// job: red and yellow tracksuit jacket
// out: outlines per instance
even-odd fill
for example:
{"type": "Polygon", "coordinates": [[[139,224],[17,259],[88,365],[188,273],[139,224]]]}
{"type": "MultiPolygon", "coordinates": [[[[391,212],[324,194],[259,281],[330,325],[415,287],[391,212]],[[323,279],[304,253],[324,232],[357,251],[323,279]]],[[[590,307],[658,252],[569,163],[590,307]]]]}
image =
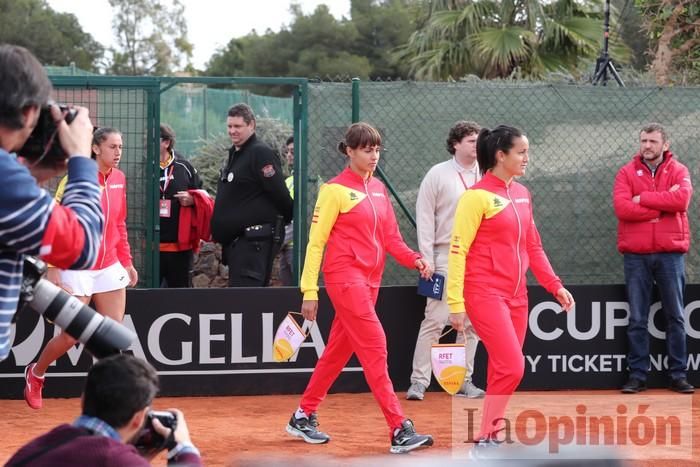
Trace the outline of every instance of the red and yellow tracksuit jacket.
{"type": "MultiPolygon", "coordinates": [[[[114,167],[106,176],[98,171],[98,179],[101,190],[101,205],[104,218],[104,227],[97,259],[92,269],[97,270],[106,268],[119,261],[125,268],[133,265],[126,227],[127,205],[125,173],[114,167]]],[[[65,177],[58,186],[55,196],[56,201],[61,202],[66,179],[65,177]]]]}
{"type": "Polygon", "coordinates": [[[640,155],[636,154],[633,159],[620,169],[615,179],[613,191],[613,205],[618,221],[618,250],[622,253],[644,254],[657,253],[687,253],[689,248],[690,236],[687,212],[692,195],[692,185],[688,169],[675,159],[671,152],[667,151],[653,176],[647,165],[643,163],[640,155]],[[639,203],[633,203],[632,197],[639,195],[639,203]],[[672,192],[668,190],[676,184],[680,188],[672,192]]]}
{"type": "Polygon", "coordinates": [[[365,283],[372,287],[379,287],[383,273],[386,253],[390,253],[400,264],[408,268],[415,268],[415,261],[421,257],[405,244],[399,231],[392,205],[385,186],[373,176],[366,180],[348,168],[321,187],[313,215],[301,284],[301,289],[305,300],[317,300],[319,270],[322,262],[324,246],[327,246],[323,268],[325,283],[365,283]]]}
{"type": "Polygon", "coordinates": [[[452,313],[465,312],[464,294],[494,295],[511,298],[527,294],[526,273],[530,266],[538,282],[548,291],[554,295],[562,286],[560,279],[556,276],[542,247],[540,236],[533,219],[530,192],[515,180],[509,184],[487,172],[482,179],[462,195],[456,211],[448,262],[448,282],[447,286],[448,304],[452,313]]]}

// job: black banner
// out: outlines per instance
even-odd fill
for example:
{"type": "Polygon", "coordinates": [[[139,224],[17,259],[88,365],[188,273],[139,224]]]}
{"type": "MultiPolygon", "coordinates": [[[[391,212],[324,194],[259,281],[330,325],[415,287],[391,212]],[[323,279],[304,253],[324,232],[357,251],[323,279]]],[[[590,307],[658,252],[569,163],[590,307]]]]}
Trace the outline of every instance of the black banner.
{"type": "MultiPolygon", "coordinates": [[[[128,291],[125,324],[136,331],[138,339],[131,348],[134,354],[151,362],[161,374],[162,395],[237,395],[302,393],[326,341],[333,314],[328,298],[322,290],[317,324],[310,328],[310,336],[291,362],[277,363],[272,359],[272,344],[276,328],[289,311],[298,311],[301,301],[299,290],[292,288],[250,289],[160,289],[128,291]]],[[[627,306],[623,286],[580,286],[570,288],[577,302],[576,311],[566,314],[549,294],[539,287],[530,287],[530,311],[528,333],[525,344],[526,374],[520,388],[537,390],[562,389],[617,389],[625,380],[627,306]]],[[[425,299],[417,295],[415,287],[384,287],[378,296],[377,311],[387,335],[390,374],[397,390],[406,390],[409,384],[414,346],[423,313],[425,299]]],[[[21,398],[24,384],[23,371],[26,365],[36,360],[43,346],[58,330],[28,309],[18,317],[13,349],[9,358],[0,364],[0,398],[21,398]]],[[[45,397],[73,397],[80,394],[85,374],[93,359],[79,344],[50,368],[44,391],[45,397]]],[[[686,291],[686,324],[689,359],[689,381],[700,386],[697,369],[700,364],[700,313],[694,313],[700,306],[700,286],[692,285],[686,291]]],[[[651,387],[665,387],[668,383],[664,370],[665,361],[664,318],[657,301],[651,308],[651,369],[648,382],[651,387]]],[[[332,392],[362,392],[368,389],[357,360],[353,357],[333,387],[332,392]]],[[[486,355],[479,345],[473,379],[481,387],[485,386],[486,355]]]]}

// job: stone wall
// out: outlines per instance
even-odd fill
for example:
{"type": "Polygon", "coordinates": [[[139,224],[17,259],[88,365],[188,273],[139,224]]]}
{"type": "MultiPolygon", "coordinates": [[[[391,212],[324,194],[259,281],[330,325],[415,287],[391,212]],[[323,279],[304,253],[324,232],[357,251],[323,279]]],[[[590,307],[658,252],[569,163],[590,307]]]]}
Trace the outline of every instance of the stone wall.
{"type": "MultiPolygon", "coordinates": [[[[194,288],[214,288],[227,287],[228,283],[228,267],[222,264],[221,259],[221,244],[210,242],[204,242],[199,253],[195,255],[193,263],[193,278],[192,280],[194,288]]],[[[273,264],[271,286],[276,286],[280,285],[279,278],[279,263],[277,257],[273,264]]]]}

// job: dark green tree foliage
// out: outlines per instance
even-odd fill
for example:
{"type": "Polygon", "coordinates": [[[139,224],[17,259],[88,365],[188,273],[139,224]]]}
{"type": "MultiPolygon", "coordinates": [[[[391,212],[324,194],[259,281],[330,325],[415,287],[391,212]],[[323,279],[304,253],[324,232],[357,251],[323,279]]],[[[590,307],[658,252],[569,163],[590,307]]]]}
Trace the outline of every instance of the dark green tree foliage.
{"type": "MultiPolygon", "coordinates": [[[[202,141],[197,153],[190,160],[198,172],[203,182],[203,188],[212,194],[216,192],[217,184],[222,164],[228,155],[228,151],[232,144],[228,136],[224,134],[219,134],[202,141]]],[[[286,163],[281,154],[287,138],[293,133],[293,127],[279,120],[266,118],[256,118],[256,136],[270,146],[278,157],[281,167],[285,167],[286,163]]]]}
{"type": "Polygon", "coordinates": [[[319,5],[313,14],[305,16],[298,5],[292,5],[292,11],[294,19],[291,28],[287,34],[282,34],[281,38],[285,37],[293,41],[297,50],[294,60],[288,60],[287,65],[290,75],[297,76],[318,76],[351,75],[366,78],[370,75],[371,67],[367,58],[352,53],[352,45],[358,41],[359,33],[354,23],[346,19],[336,20],[325,5],[319,5]]]}
{"type": "Polygon", "coordinates": [[[97,71],[98,65],[104,53],[104,48],[89,34],[83,31],[77,19],[73,14],[59,13],[50,8],[44,0],[0,0],[0,18],[2,18],[2,27],[0,27],[0,43],[9,43],[22,46],[30,50],[42,64],[57,66],[69,66],[72,62],[79,68],[91,71],[97,71]]]}
{"type": "Polygon", "coordinates": [[[611,29],[611,35],[619,34],[620,39],[629,47],[632,53],[631,64],[636,70],[645,70],[649,61],[648,56],[649,40],[642,26],[642,18],[639,10],[635,5],[635,0],[612,0],[612,4],[614,11],[619,13],[619,19],[616,26],[611,29]]]}
{"type": "Polygon", "coordinates": [[[636,5],[640,10],[644,26],[650,40],[650,54],[652,58],[650,69],[658,85],[681,84],[700,84],[700,3],[696,0],[636,0],[636,5]]]}
{"type": "Polygon", "coordinates": [[[331,15],[326,5],[319,5],[313,13],[306,16],[298,5],[291,5],[292,22],[278,32],[267,31],[261,35],[254,31],[242,38],[233,38],[225,47],[214,54],[207,65],[206,74],[214,76],[251,76],[350,77],[405,77],[404,66],[391,63],[390,51],[407,40],[412,27],[409,0],[351,0],[352,19],[337,19],[331,15]]]}
{"type": "Polygon", "coordinates": [[[245,63],[243,48],[245,47],[246,38],[240,39],[231,39],[225,48],[220,50],[212,56],[207,64],[206,73],[211,76],[242,76],[245,63]]]}
{"type": "Polygon", "coordinates": [[[510,76],[516,72],[525,77],[542,78],[546,72],[564,70],[575,74],[579,60],[594,57],[599,53],[602,34],[602,0],[596,0],[425,0],[421,2],[424,14],[418,21],[418,27],[406,45],[400,48],[396,55],[397,60],[409,62],[412,76],[421,79],[456,79],[468,74],[474,74],[483,78],[500,78],[510,76]]]}
{"type": "Polygon", "coordinates": [[[137,75],[170,75],[177,68],[183,65],[187,66],[192,55],[192,45],[187,38],[187,26],[182,3],[178,0],[172,0],[171,6],[160,0],[108,0],[115,13],[112,21],[112,25],[119,49],[113,50],[112,62],[110,72],[114,74],[137,75]]]}
{"type": "Polygon", "coordinates": [[[399,0],[389,0],[379,3],[374,0],[352,0],[351,5],[351,14],[352,22],[357,28],[359,35],[355,45],[354,51],[358,56],[367,57],[372,67],[371,76],[379,78],[403,78],[407,77],[408,68],[407,64],[395,61],[391,54],[393,49],[407,42],[411,34],[415,29],[413,1],[399,0]]]}

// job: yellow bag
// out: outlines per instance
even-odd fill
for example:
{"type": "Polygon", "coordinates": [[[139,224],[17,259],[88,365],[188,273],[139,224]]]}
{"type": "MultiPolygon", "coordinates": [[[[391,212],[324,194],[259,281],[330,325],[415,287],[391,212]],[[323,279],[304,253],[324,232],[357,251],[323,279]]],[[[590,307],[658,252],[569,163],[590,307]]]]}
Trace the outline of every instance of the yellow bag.
{"type": "MultiPolygon", "coordinates": [[[[451,395],[456,394],[461,387],[467,375],[467,371],[465,359],[466,355],[466,349],[464,344],[458,344],[433,344],[431,350],[431,359],[433,374],[440,385],[445,391],[451,395]]],[[[451,329],[443,334],[443,336],[451,331],[451,329]]]]}
{"type": "Polygon", "coordinates": [[[302,329],[292,316],[294,314],[301,315],[301,313],[289,312],[278,328],[276,332],[273,344],[273,359],[277,362],[281,362],[288,361],[298,350],[301,345],[308,335],[302,329]]]}

